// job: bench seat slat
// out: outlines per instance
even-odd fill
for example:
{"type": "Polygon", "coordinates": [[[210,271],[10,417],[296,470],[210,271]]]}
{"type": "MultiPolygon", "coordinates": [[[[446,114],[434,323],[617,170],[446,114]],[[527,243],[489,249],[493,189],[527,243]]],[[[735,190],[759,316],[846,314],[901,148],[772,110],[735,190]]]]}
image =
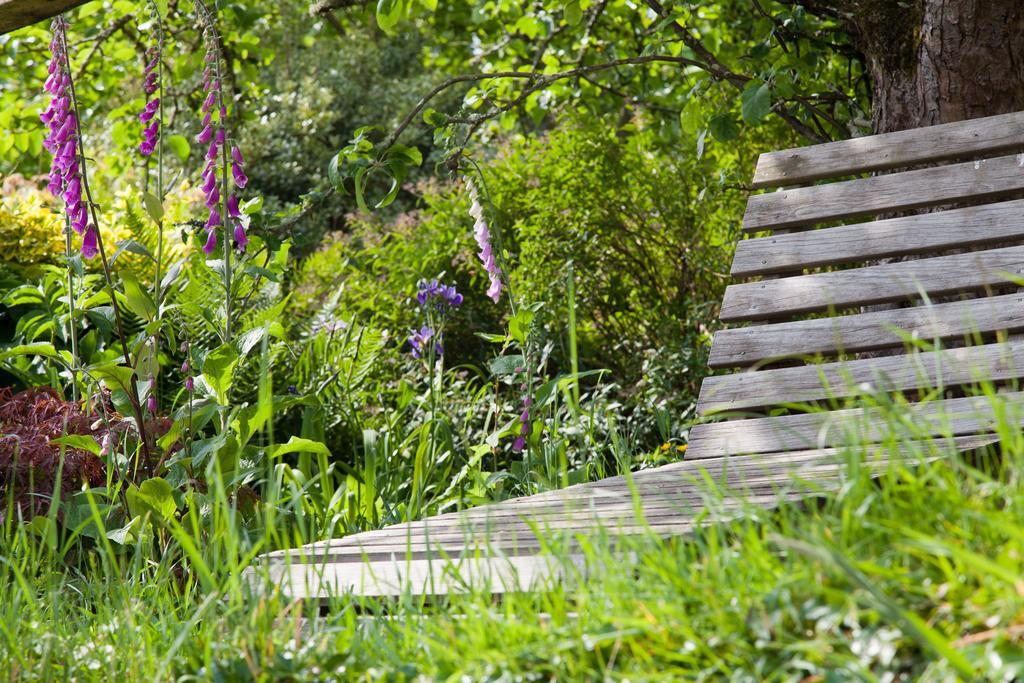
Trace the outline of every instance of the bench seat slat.
{"type": "Polygon", "coordinates": [[[796,314],[880,303],[912,300],[918,298],[921,292],[932,295],[977,291],[990,287],[1010,283],[1024,272],[1024,245],[997,249],[870,266],[860,268],[731,285],[726,289],[720,315],[722,322],[734,322],[788,317],[796,314]]]}
{"type": "Polygon", "coordinates": [[[821,222],[844,219],[859,216],[934,206],[972,199],[987,199],[1021,193],[1024,188],[1024,154],[995,158],[874,177],[767,193],[750,196],[743,221],[743,230],[747,232],[801,227],[821,222]]]}
{"type": "Polygon", "coordinates": [[[752,180],[755,188],[777,185],[792,185],[824,179],[981,155],[1001,153],[1024,148],[1024,111],[1002,115],[914,129],[761,154],[752,180]]]}
{"type": "Polygon", "coordinates": [[[1006,344],[1000,343],[876,358],[732,374],[705,378],[697,405],[698,415],[707,415],[718,412],[747,410],[769,406],[853,397],[865,393],[861,385],[868,385],[871,391],[903,391],[912,389],[947,388],[971,384],[981,380],[1002,381],[1020,378],[1024,373],[1024,341],[1006,344]]]}
{"type": "Polygon", "coordinates": [[[713,368],[747,366],[770,360],[826,354],[850,353],[904,347],[908,336],[928,341],[973,339],[977,334],[988,335],[1002,331],[1010,332],[1024,330],[1024,292],[998,296],[816,319],[719,330],[715,333],[708,363],[713,368]]]}
{"type": "Polygon", "coordinates": [[[736,277],[783,273],[789,271],[955,248],[970,247],[1024,238],[1024,199],[1005,202],[902,217],[836,227],[742,240],[737,245],[731,272],[736,277]]]}
{"type": "MultiPolygon", "coordinates": [[[[881,421],[877,409],[854,408],[834,411],[728,421],[695,425],[690,431],[687,457],[693,459],[742,455],[746,453],[769,453],[805,449],[843,446],[853,434],[859,444],[877,442],[896,432],[881,421]]],[[[993,420],[993,407],[983,396],[931,401],[924,404],[909,404],[902,417],[916,425],[913,437],[934,436],[968,436],[990,433],[993,420]]],[[[1013,392],[1003,395],[1008,403],[1024,401],[1024,393],[1013,392]]],[[[1016,421],[1024,425],[1024,419],[1017,415],[1016,421]]]]}

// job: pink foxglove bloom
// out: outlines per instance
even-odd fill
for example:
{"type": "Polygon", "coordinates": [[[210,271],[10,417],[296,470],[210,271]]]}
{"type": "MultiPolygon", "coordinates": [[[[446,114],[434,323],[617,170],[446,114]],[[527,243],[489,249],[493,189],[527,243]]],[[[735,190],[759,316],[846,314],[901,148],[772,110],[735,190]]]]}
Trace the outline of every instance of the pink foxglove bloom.
{"type": "Polygon", "coordinates": [[[79,156],[79,126],[72,104],[71,77],[65,45],[68,22],[59,15],[51,24],[52,36],[50,44],[51,60],[48,66],[48,75],[43,88],[51,97],[49,104],[40,117],[48,131],[42,145],[54,155],[49,176],[48,188],[51,193],[63,199],[67,216],[72,229],[79,235],[84,235],[82,253],[86,258],[92,258],[97,252],[97,234],[93,226],[87,234],[88,220],[88,206],[83,200],[79,156]]]}
{"type": "Polygon", "coordinates": [[[149,48],[146,53],[147,61],[145,68],[145,72],[143,88],[145,93],[149,98],[143,111],[139,115],[140,121],[148,125],[143,129],[143,139],[138,146],[140,153],[144,156],[150,156],[156,149],[159,137],[160,119],[159,113],[160,107],[160,61],[163,45],[163,35],[159,30],[157,45],[149,48]]]}
{"type": "Polygon", "coordinates": [[[212,254],[215,249],[217,244],[217,240],[216,231],[213,229],[209,229],[207,235],[207,240],[203,247],[204,253],[208,255],[212,254]]]}
{"type": "Polygon", "coordinates": [[[514,452],[519,452],[523,450],[526,442],[525,440],[530,432],[530,407],[533,401],[528,396],[523,398],[523,402],[524,408],[519,418],[520,426],[519,433],[513,444],[512,448],[514,452]]]}
{"type": "Polygon", "coordinates": [[[98,253],[98,232],[95,225],[90,224],[87,228],[83,236],[83,241],[81,251],[82,255],[87,259],[94,258],[98,253]]]}
{"type": "Polygon", "coordinates": [[[474,220],[474,237],[480,249],[478,256],[483,264],[489,278],[489,286],[486,294],[496,303],[500,300],[502,289],[501,271],[497,264],[493,251],[490,232],[479,197],[479,192],[473,180],[469,179],[466,184],[472,201],[469,213],[474,220]]]}
{"type": "Polygon", "coordinates": [[[237,146],[230,146],[230,162],[227,161],[230,138],[228,127],[227,100],[220,77],[221,57],[219,40],[213,20],[208,14],[203,14],[203,33],[206,49],[204,60],[205,66],[202,73],[202,91],[206,93],[201,109],[201,131],[195,138],[199,144],[208,144],[206,155],[207,162],[202,175],[202,190],[205,196],[205,205],[211,210],[206,226],[209,234],[203,250],[209,255],[217,245],[216,229],[222,226],[225,231],[224,240],[232,240],[239,250],[244,251],[249,241],[245,229],[246,223],[239,208],[239,199],[232,191],[231,185],[238,189],[244,189],[249,182],[244,170],[244,160],[237,146]]]}

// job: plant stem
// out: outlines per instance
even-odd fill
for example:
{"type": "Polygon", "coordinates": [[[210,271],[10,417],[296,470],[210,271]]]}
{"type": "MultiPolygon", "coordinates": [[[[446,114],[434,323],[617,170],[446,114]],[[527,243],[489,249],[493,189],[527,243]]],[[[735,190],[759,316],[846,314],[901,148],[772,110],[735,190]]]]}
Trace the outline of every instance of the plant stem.
{"type": "MultiPolygon", "coordinates": [[[[139,433],[141,456],[147,464],[150,459],[150,451],[145,427],[144,416],[136,385],[137,373],[131,362],[126,332],[123,323],[110,268],[99,227],[99,222],[95,204],[89,184],[80,113],[73,79],[71,75],[70,62],[66,35],[62,30],[61,38],[69,80],[71,106],[75,117],[76,128],[75,132],[78,137],[78,152],[82,185],[97,234],[97,244],[105,280],[115,320],[115,325],[122,349],[125,365],[133,371],[127,392],[139,433]]],[[[136,459],[136,472],[139,467],[136,459]]]]}
{"type": "Polygon", "coordinates": [[[72,401],[78,403],[78,375],[80,364],[78,349],[78,341],[75,317],[75,302],[74,279],[72,263],[72,241],[69,215],[65,211],[65,250],[67,273],[67,291],[69,307],[69,336],[71,344],[72,364],[72,401]]]}

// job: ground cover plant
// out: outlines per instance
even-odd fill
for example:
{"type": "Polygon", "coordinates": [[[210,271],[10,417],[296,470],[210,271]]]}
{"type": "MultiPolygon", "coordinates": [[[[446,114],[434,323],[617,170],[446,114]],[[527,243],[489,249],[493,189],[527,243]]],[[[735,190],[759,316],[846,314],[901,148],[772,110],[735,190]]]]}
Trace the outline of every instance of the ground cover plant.
{"type": "MultiPolygon", "coordinates": [[[[582,539],[586,573],[580,576],[563,537],[547,535],[569,579],[495,600],[485,586],[449,598],[335,599],[324,605],[292,600],[261,575],[261,553],[629,472],[682,458],[754,161],[759,151],[926,122],[931,108],[892,104],[908,92],[924,92],[914,55],[890,53],[907,21],[868,21],[885,13],[867,2],[639,3],[626,2],[482,3],[323,0],[315,4],[161,0],[97,0],[0,39],[0,528],[0,672],[11,680],[596,680],[1013,680],[1022,677],[1020,415],[992,386],[977,388],[996,407],[998,444],[960,455],[943,439],[927,439],[890,396],[875,397],[891,428],[882,446],[849,443],[839,489],[812,488],[809,500],[724,516],[723,492],[707,481],[704,526],[685,538],[582,539]]],[[[1015,107],[964,87],[962,110],[1015,107]]],[[[920,0],[909,14],[933,27],[937,0],[920,0]]],[[[949,78],[970,83],[970,59],[956,71],[949,78]]],[[[1007,26],[1024,20],[1015,7],[1005,6],[1007,26]]]]}

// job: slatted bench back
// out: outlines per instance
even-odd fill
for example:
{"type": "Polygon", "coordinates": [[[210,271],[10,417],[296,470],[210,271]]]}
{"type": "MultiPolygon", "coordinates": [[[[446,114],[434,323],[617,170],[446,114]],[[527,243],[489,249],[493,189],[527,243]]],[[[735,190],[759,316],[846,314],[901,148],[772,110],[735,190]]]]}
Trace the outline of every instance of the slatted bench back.
{"type": "MultiPolygon", "coordinates": [[[[834,407],[859,393],[881,389],[902,392],[969,385],[983,379],[1006,383],[1024,376],[1024,342],[998,333],[1024,330],[1024,294],[1015,285],[1024,280],[1024,152],[1024,112],[764,154],[759,159],[753,183],[756,188],[779,188],[750,197],[732,270],[736,282],[727,288],[721,308],[722,322],[742,324],[716,333],[708,363],[714,368],[735,368],[734,373],[706,378],[698,402],[698,415],[734,418],[695,426],[691,431],[688,459],[838,446],[844,437],[843,423],[862,422],[860,438],[882,439],[884,430],[872,426],[872,412],[854,408],[766,417],[769,410],[806,401],[834,407]],[[934,352],[908,352],[907,340],[942,341],[934,352]]],[[[957,397],[911,405],[926,426],[932,416],[935,433],[952,428],[955,436],[984,434],[989,427],[984,401],[957,397]]]]}

